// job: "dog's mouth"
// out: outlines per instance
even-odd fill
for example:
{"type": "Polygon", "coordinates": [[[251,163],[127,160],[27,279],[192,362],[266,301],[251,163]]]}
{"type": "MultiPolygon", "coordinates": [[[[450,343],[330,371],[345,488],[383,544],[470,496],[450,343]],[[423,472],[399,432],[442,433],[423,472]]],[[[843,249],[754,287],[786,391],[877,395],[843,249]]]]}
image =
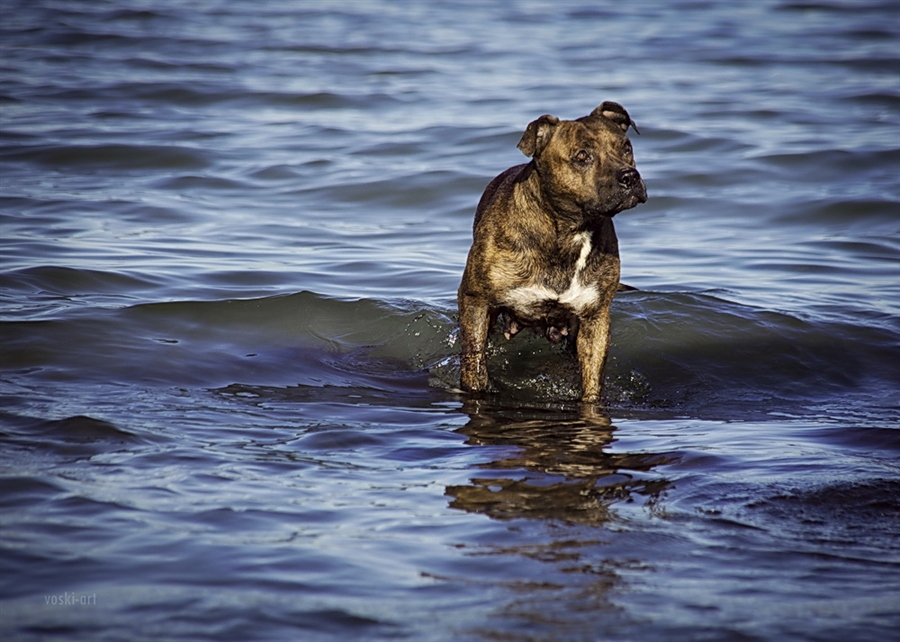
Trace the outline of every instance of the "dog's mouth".
{"type": "Polygon", "coordinates": [[[630,195],[635,202],[631,207],[638,205],[636,204],[646,203],[648,199],[647,192],[646,188],[642,180],[637,187],[631,190],[630,195]]]}
{"type": "Polygon", "coordinates": [[[643,182],[639,178],[638,182],[628,188],[617,192],[614,199],[609,199],[605,202],[597,203],[587,208],[587,213],[593,217],[598,217],[603,216],[612,218],[617,214],[621,212],[635,207],[640,204],[647,202],[648,198],[646,188],[643,182]]]}
{"type": "Polygon", "coordinates": [[[627,167],[618,171],[616,175],[616,179],[619,187],[624,193],[626,198],[635,201],[630,207],[646,202],[647,198],[647,194],[645,185],[640,175],[636,169],[632,167],[627,167]]]}

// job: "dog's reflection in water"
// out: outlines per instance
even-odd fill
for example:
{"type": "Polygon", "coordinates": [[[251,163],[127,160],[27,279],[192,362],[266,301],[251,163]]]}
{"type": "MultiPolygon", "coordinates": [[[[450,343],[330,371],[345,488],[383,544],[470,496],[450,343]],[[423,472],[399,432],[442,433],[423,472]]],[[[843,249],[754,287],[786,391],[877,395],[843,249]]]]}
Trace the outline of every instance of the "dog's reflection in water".
{"type": "Polygon", "coordinates": [[[614,440],[615,427],[609,417],[592,405],[572,404],[568,410],[491,405],[485,401],[472,400],[465,403],[463,409],[471,420],[457,431],[467,436],[469,444],[497,447],[490,449],[495,460],[480,466],[486,474],[473,477],[468,485],[448,486],[445,493],[451,497],[450,507],[484,514],[497,519],[533,518],[599,525],[608,521],[610,507],[614,502],[639,500],[653,504],[670,483],[663,478],[651,478],[647,473],[656,466],[671,461],[672,456],[665,454],[635,453],[610,453],[607,448],[614,440]]]}

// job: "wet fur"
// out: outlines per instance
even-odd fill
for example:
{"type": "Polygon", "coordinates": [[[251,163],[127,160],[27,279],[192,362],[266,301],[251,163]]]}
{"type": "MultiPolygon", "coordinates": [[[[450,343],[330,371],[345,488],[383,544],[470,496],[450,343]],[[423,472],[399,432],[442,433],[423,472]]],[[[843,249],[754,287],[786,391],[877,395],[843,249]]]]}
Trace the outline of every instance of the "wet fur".
{"type": "Polygon", "coordinates": [[[484,354],[489,329],[499,320],[508,339],[526,328],[532,328],[555,344],[565,340],[578,354],[582,384],[582,401],[598,402],[609,337],[609,306],[619,286],[618,244],[612,221],[613,215],[646,200],[646,191],[634,163],[626,133],[633,122],[621,106],[606,101],[590,115],[575,121],[562,121],[546,114],[528,125],[518,147],[533,160],[500,173],[487,187],[476,210],[472,245],[458,294],[462,348],[461,361],[461,387],[478,394],[490,390],[484,354]]]}

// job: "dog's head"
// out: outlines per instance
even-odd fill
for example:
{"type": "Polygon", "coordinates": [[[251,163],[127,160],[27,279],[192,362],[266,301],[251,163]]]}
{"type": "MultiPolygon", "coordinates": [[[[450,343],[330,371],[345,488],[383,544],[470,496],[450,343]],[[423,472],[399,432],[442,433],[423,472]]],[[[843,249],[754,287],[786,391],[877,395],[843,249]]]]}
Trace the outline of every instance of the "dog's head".
{"type": "Polygon", "coordinates": [[[562,214],[587,221],[602,216],[609,217],[647,201],[647,192],[642,179],[635,167],[631,143],[626,134],[630,127],[639,131],[624,108],[619,104],[606,101],[589,115],[573,121],[563,121],[551,115],[544,115],[529,124],[518,145],[524,154],[533,158],[534,169],[538,174],[543,196],[552,208],[562,214]]]}

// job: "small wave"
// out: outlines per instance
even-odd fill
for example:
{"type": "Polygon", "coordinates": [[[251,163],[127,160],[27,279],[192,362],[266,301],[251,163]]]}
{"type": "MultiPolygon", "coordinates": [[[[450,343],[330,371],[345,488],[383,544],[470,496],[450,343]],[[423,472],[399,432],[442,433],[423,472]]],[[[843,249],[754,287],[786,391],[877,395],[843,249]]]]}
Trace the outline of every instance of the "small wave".
{"type": "Polygon", "coordinates": [[[887,201],[883,199],[866,198],[836,199],[825,202],[814,200],[799,203],[776,214],[778,222],[795,225],[823,225],[839,224],[845,227],[859,228],[871,231],[876,226],[887,234],[887,239],[893,238],[898,230],[897,213],[900,203],[887,201]]]}
{"type": "Polygon", "coordinates": [[[887,329],[829,322],[802,320],[787,314],[744,306],[707,294],[672,293],[660,294],[636,292],[621,297],[622,318],[616,320],[612,357],[616,362],[621,377],[635,371],[650,386],[644,400],[649,403],[678,404],[683,403],[756,405],[761,408],[788,403],[811,403],[854,391],[890,390],[889,379],[898,372],[892,364],[898,355],[898,336],[887,329]]]}
{"type": "Polygon", "coordinates": [[[16,425],[17,432],[27,433],[48,440],[58,439],[70,443],[88,443],[102,441],[106,442],[141,443],[143,439],[108,422],[87,416],[79,415],[56,420],[34,420],[16,416],[4,416],[4,423],[16,425]]]}
{"type": "MultiPolygon", "coordinates": [[[[28,460],[30,466],[43,459],[63,458],[69,460],[86,459],[101,453],[157,442],[159,438],[145,434],[140,436],[106,421],[85,415],[70,416],[59,419],[46,420],[2,412],[0,416],[0,423],[3,427],[2,435],[8,451],[20,451],[28,460]],[[35,445],[40,442],[40,452],[35,453],[35,445]]],[[[15,489],[19,492],[26,492],[30,495],[42,494],[48,491],[52,494],[60,490],[47,484],[36,484],[24,479],[9,486],[4,482],[4,486],[7,491],[15,489]]]]}
{"type": "MultiPolygon", "coordinates": [[[[619,296],[613,310],[613,337],[607,366],[606,402],[618,408],[681,410],[694,413],[736,413],[739,409],[746,417],[790,408],[796,411],[845,395],[873,396],[889,407],[897,377],[898,336],[888,330],[844,324],[804,321],[786,314],[747,307],[707,294],[632,292],[619,296]]],[[[489,369],[498,391],[513,398],[548,401],[577,399],[580,390],[575,358],[537,338],[516,339],[509,343],[495,333],[490,348],[489,369]]],[[[455,366],[447,361],[436,367],[439,379],[448,386],[459,373],[455,366]]]]}
{"type": "Polygon", "coordinates": [[[864,545],[889,550],[895,544],[897,531],[900,526],[900,480],[876,478],[863,481],[840,482],[809,490],[792,487],[770,497],[753,501],[747,507],[744,518],[751,523],[765,519],[778,523],[788,536],[801,540],[830,541],[842,546],[855,546],[864,545]]]}
{"type": "Polygon", "coordinates": [[[892,169],[900,166],[900,149],[870,150],[811,149],[807,151],[791,153],[771,153],[758,156],[757,160],[766,166],[768,170],[780,173],[789,172],[793,180],[807,180],[819,185],[824,181],[838,182],[851,173],[890,177],[892,169]]]}
{"type": "MultiPolygon", "coordinates": [[[[6,350],[3,368],[8,372],[90,380],[129,380],[149,383],[254,390],[284,388],[298,389],[367,390],[366,394],[408,394],[414,389],[451,392],[459,385],[455,311],[413,302],[335,299],[308,292],[257,299],[158,303],[109,310],[79,309],[52,320],[5,323],[6,350]]],[[[607,402],[612,407],[712,414],[797,412],[844,397],[863,396],[888,409],[898,384],[899,337],[888,329],[799,319],[786,314],[747,307],[708,294],[633,292],[620,295],[613,309],[613,340],[607,370],[607,402]]],[[[521,336],[507,342],[498,331],[491,338],[489,369],[499,397],[537,402],[578,400],[577,362],[570,354],[536,337],[521,336]]]]}
{"type": "Polygon", "coordinates": [[[153,282],[141,276],[126,273],[59,266],[40,266],[13,271],[0,275],[0,290],[15,289],[35,293],[46,292],[68,297],[76,293],[88,293],[92,294],[113,292],[120,293],[131,293],[151,286],[153,282]]]}
{"type": "Polygon", "coordinates": [[[46,377],[97,381],[118,380],[172,385],[221,386],[237,382],[270,385],[354,385],[366,385],[363,364],[387,361],[406,370],[421,368],[431,359],[453,324],[439,311],[412,304],[389,304],[373,300],[343,301],[304,292],[297,294],[245,300],[195,301],[145,304],[119,309],[71,309],[54,318],[3,323],[5,345],[3,368],[8,372],[39,373],[46,377]],[[361,350],[368,360],[353,362],[361,350]]]}
{"type": "Polygon", "coordinates": [[[207,153],[202,150],[176,145],[152,145],[101,144],[97,145],[44,145],[18,148],[6,151],[5,156],[10,159],[56,167],[79,167],[83,168],[102,167],[111,170],[132,169],[203,169],[209,165],[207,153]]]}

